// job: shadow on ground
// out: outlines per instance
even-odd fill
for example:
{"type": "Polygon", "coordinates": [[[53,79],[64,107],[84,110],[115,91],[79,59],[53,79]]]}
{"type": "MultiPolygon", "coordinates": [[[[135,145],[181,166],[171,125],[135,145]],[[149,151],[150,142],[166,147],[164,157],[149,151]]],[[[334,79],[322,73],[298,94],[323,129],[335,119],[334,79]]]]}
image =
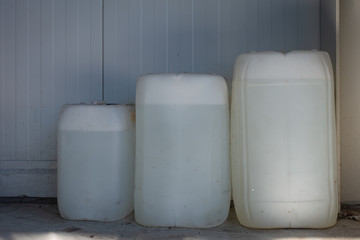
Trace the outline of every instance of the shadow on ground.
{"type": "Polygon", "coordinates": [[[0,239],[9,240],[58,240],[56,239],[69,240],[98,239],[114,240],[117,239],[182,239],[186,240],[195,239],[262,239],[267,240],[274,239],[314,239],[360,239],[360,222],[349,219],[339,218],[336,226],[332,228],[319,230],[313,229],[293,229],[259,230],[249,229],[241,226],[237,220],[234,209],[231,207],[229,216],[226,222],[220,226],[214,228],[206,229],[166,228],[146,228],[135,223],[133,213],[121,221],[111,222],[104,222],[72,221],[64,220],[60,215],[56,203],[0,203],[0,239]]]}

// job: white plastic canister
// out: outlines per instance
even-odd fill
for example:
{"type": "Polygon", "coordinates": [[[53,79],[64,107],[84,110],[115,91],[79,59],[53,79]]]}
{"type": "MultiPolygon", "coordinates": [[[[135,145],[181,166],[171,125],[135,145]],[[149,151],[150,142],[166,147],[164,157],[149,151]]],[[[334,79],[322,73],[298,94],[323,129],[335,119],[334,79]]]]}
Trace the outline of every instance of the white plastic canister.
{"type": "Polygon", "coordinates": [[[137,115],[135,193],[135,219],[140,225],[151,226],[193,227],[201,228],[212,227],[222,223],[227,219],[230,202],[229,113],[227,82],[222,77],[214,75],[186,74],[152,74],[141,76],[138,81],[136,92],[136,109],[137,115]]]}
{"type": "Polygon", "coordinates": [[[233,195],[237,217],[242,225],[253,228],[324,228],[333,226],[336,222],[338,209],[335,125],[334,102],[333,72],[329,56],[326,52],[310,51],[297,51],[286,54],[271,52],[244,54],[237,58],[234,69],[231,116],[231,131],[232,177],[233,195]]]}
{"type": "Polygon", "coordinates": [[[121,219],[129,214],[133,209],[133,200],[135,152],[135,119],[134,106],[118,105],[65,105],[60,114],[57,133],[58,145],[57,153],[58,169],[58,204],[61,215],[66,219],[75,220],[113,221],[121,219]]]}

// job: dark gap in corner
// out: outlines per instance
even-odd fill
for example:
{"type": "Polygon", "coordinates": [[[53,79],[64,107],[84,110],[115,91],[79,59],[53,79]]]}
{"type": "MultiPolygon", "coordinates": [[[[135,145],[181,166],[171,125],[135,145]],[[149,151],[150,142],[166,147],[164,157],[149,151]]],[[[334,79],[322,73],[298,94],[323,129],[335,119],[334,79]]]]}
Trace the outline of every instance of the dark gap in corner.
{"type": "Polygon", "coordinates": [[[57,202],[57,198],[53,197],[34,197],[22,196],[18,196],[16,197],[0,197],[0,203],[37,203],[52,204],[56,204],[57,202]]]}

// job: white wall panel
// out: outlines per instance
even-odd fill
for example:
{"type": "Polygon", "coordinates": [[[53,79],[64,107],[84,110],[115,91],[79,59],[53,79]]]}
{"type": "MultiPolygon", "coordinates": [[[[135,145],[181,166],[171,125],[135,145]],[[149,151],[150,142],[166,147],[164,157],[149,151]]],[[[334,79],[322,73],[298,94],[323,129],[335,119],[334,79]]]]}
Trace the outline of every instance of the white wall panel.
{"type": "MultiPolygon", "coordinates": [[[[206,32],[207,28],[206,19],[206,11],[207,9],[206,4],[206,0],[193,0],[193,7],[192,16],[193,20],[192,27],[193,28],[191,32],[193,41],[191,46],[188,47],[192,49],[193,60],[192,61],[192,72],[198,73],[202,73],[206,72],[206,44],[207,46],[206,37],[206,32]]],[[[214,49],[212,53],[216,50],[214,49]]],[[[178,72],[177,71],[172,72],[178,72]]]]}
{"type": "Polygon", "coordinates": [[[10,196],[26,194],[34,196],[55,196],[56,189],[54,187],[56,176],[54,168],[56,164],[56,125],[59,112],[63,104],[68,103],[90,102],[94,100],[101,100],[102,96],[102,0],[0,0],[0,85],[1,89],[0,116],[0,196],[10,196]]]}
{"type": "Polygon", "coordinates": [[[320,49],[320,1],[308,0],[298,0],[298,48],[303,49],[320,49]]]}
{"type": "Polygon", "coordinates": [[[131,0],[104,0],[104,66],[105,100],[110,102],[129,103],[134,103],[136,82],[139,75],[148,73],[175,72],[215,73],[225,76],[230,82],[232,74],[232,66],[236,57],[241,53],[252,51],[264,51],[268,50],[287,51],[298,49],[320,49],[320,0],[131,0]]]}
{"type": "Polygon", "coordinates": [[[5,120],[5,103],[4,105],[5,99],[5,91],[4,70],[4,60],[5,62],[4,55],[4,2],[0,0],[0,160],[3,160],[5,151],[4,152],[5,146],[4,140],[5,120]]]}
{"type": "Polygon", "coordinates": [[[25,194],[35,196],[55,196],[56,165],[56,124],[59,111],[64,103],[88,102],[102,99],[102,91],[107,102],[120,103],[134,103],[136,82],[139,75],[148,73],[179,72],[214,73],[225,76],[230,84],[234,60],[240,53],[265,50],[288,51],[299,49],[317,49],[321,47],[326,50],[335,52],[333,44],[324,40],[332,30],[329,26],[325,28],[327,19],[323,14],[330,4],[324,0],[0,0],[0,196],[11,196],[25,194]]]}
{"type": "MultiPolygon", "coordinates": [[[[145,1],[143,4],[143,9],[147,9],[147,10],[144,14],[143,12],[142,22],[143,30],[142,34],[142,38],[147,40],[147,43],[142,42],[141,47],[143,49],[142,54],[143,62],[142,67],[143,71],[148,72],[154,71],[156,66],[154,54],[156,50],[155,36],[156,34],[154,26],[155,16],[155,11],[156,5],[154,1],[145,1]],[[147,45],[147,44],[154,47],[143,47],[147,45]]],[[[125,77],[122,81],[126,81],[125,77]]],[[[161,39],[163,37],[157,36],[161,39]]]]}
{"type": "Polygon", "coordinates": [[[54,81],[53,76],[54,69],[53,58],[53,37],[53,1],[45,0],[41,0],[40,5],[40,76],[40,122],[41,126],[40,131],[40,153],[39,160],[51,160],[55,159],[54,153],[55,149],[54,114],[53,110],[54,104],[53,96],[54,92],[53,85],[54,81]]]}
{"type": "MultiPolygon", "coordinates": [[[[286,0],[272,0],[271,17],[271,36],[272,34],[271,43],[271,48],[276,51],[286,51],[285,44],[285,21],[286,23],[285,14],[285,4],[286,0]]],[[[317,22],[315,22],[315,24],[320,24],[317,22]]],[[[314,13],[317,14],[319,17],[319,13],[314,13]]],[[[314,33],[319,34],[315,32],[314,30],[314,33]]]]}
{"type": "Polygon", "coordinates": [[[258,20],[258,31],[262,33],[262,38],[259,38],[258,43],[258,50],[260,51],[264,51],[270,49],[271,49],[272,39],[272,27],[271,29],[272,22],[272,18],[273,14],[272,9],[272,1],[266,0],[258,0],[259,5],[258,10],[258,15],[261,16],[258,20]]]}
{"type": "MultiPolygon", "coordinates": [[[[143,41],[146,41],[146,39],[143,39],[142,24],[142,13],[147,10],[142,7],[142,0],[130,0],[128,4],[129,4],[128,15],[129,22],[130,24],[128,28],[128,69],[129,79],[136,79],[139,72],[142,72],[143,61],[142,56],[143,51],[142,44],[143,41]]],[[[127,94],[129,95],[128,99],[135,99],[135,93],[136,81],[129,81],[128,84],[127,94]]],[[[108,87],[105,81],[105,89],[108,87]]],[[[117,34],[123,34],[121,31],[117,34]]]]}
{"type": "MultiPolygon", "coordinates": [[[[28,68],[29,72],[28,79],[29,83],[28,90],[28,117],[29,127],[27,137],[32,140],[29,143],[29,153],[28,160],[40,160],[40,153],[41,143],[40,138],[41,128],[40,113],[41,95],[40,97],[41,89],[41,75],[40,71],[41,67],[41,58],[40,54],[41,44],[41,37],[40,33],[41,31],[40,0],[35,0],[29,5],[28,34],[29,32],[28,43],[28,68]]],[[[9,160],[8,158],[3,160],[9,160]]]]}
{"type": "Polygon", "coordinates": [[[285,50],[288,51],[298,49],[298,0],[286,0],[285,3],[285,24],[284,28],[285,32],[285,50]]]}

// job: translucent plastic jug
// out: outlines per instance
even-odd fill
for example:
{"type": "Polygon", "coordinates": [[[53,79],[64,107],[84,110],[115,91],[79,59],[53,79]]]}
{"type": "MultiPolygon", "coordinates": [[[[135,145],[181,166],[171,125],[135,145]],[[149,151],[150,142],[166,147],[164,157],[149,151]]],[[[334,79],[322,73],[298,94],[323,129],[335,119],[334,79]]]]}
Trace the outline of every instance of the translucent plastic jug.
{"type": "Polygon", "coordinates": [[[327,53],[315,51],[296,51],[286,54],[271,52],[244,54],[237,58],[234,69],[231,116],[231,139],[232,177],[233,195],[237,217],[242,225],[253,228],[324,228],[333,226],[336,222],[338,209],[337,189],[336,144],[335,128],[333,72],[330,59],[327,53]]]}
{"type": "Polygon", "coordinates": [[[137,128],[136,135],[136,163],[135,186],[135,219],[139,224],[147,226],[189,227],[207,228],[215,226],[224,222],[228,215],[230,200],[229,120],[228,94],[226,81],[222,77],[214,75],[180,74],[153,74],[140,77],[137,84],[136,95],[137,128]]]}
{"type": "Polygon", "coordinates": [[[58,154],[58,203],[61,215],[66,219],[75,220],[113,221],[118,220],[128,215],[133,209],[134,168],[135,152],[135,119],[134,106],[116,105],[65,105],[60,115],[58,125],[58,154]]]}

